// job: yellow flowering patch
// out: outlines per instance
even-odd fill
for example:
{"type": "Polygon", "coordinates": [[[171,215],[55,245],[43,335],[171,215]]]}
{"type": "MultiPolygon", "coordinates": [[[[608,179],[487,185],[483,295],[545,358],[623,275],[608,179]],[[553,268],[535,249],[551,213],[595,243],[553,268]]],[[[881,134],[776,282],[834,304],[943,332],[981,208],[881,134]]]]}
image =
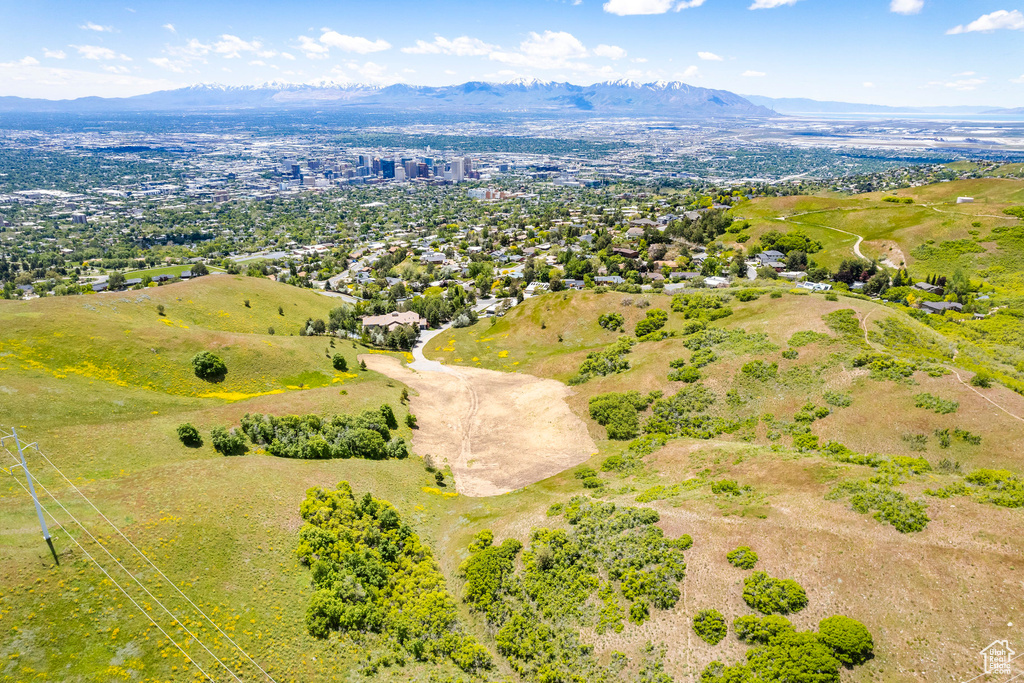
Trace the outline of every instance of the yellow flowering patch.
{"type": "Polygon", "coordinates": [[[507,350],[503,350],[498,352],[498,357],[501,358],[507,358],[509,353],[507,350]]]}
{"type": "MultiPolygon", "coordinates": [[[[254,393],[234,392],[209,392],[199,395],[200,398],[217,398],[233,402],[266,395],[272,395],[284,393],[283,389],[278,389],[265,392],[254,393]]],[[[298,390],[298,387],[293,388],[298,390]]],[[[290,389],[294,387],[287,387],[290,389]]]]}
{"type": "Polygon", "coordinates": [[[442,492],[439,488],[433,487],[422,487],[422,491],[426,493],[435,495],[439,495],[445,498],[453,498],[458,496],[458,492],[442,492]]]}

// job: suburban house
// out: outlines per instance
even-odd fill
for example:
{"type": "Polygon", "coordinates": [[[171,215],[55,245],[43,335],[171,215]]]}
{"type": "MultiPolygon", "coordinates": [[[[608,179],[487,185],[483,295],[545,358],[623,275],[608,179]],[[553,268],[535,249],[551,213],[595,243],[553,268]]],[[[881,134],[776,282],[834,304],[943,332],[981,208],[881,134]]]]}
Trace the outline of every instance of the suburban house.
{"type": "Polygon", "coordinates": [[[922,302],[920,308],[930,314],[942,314],[950,310],[962,313],[963,307],[960,303],[940,301],[941,302],[922,302]]]}
{"type": "Polygon", "coordinates": [[[803,282],[798,282],[796,287],[814,292],[821,291],[829,291],[832,289],[832,285],[827,283],[803,282]]]}
{"type": "Polygon", "coordinates": [[[704,279],[705,286],[711,288],[727,288],[730,284],[730,280],[725,277],[708,277],[704,279]]]}
{"type": "Polygon", "coordinates": [[[644,229],[637,227],[630,227],[626,232],[626,236],[631,239],[637,239],[642,238],[644,234],[644,229]]]}
{"type": "Polygon", "coordinates": [[[397,311],[381,315],[363,317],[361,321],[364,330],[381,329],[389,332],[400,326],[413,326],[420,330],[426,330],[428,325],[427,320],[414,311],[400,312],[397,311]]]}
{"type": "Polygon", "coordinates": [[[944,295],[944,288],[939,286],[930,284],[925,282],[919,282],[914,284],[915,288],[930,294],[934,294],[940,296],[944,295]]]}
{"type": "Polygon", "coordinates": [[[599,276],[594,279],[596,284],[601,285],[616,285],[625,283],[625,280],[620,276],[599,276]]]}
{"type": "Polygon", "coordinates": [[[444,264],[446,258],[445,254],[441,252],[427,252],[422,255],[420,259],[422,264],[428,264],[432,263],[436,265],[444,264]]]}
{"type": "Polygon", "coordinates": [[[640,255],[639,251],[632,249],[624,247],[612,247],[612,254],[619,255],[628,259],[637,259],[640,255]]]}
{"type": "Polygon", "coordinates": [[[755,257],[762,267],[768,267],[772,268],[778,272],[782,272],[785,268],[785,254],[776,250],[768,250],[760,253],[755,257]]]}

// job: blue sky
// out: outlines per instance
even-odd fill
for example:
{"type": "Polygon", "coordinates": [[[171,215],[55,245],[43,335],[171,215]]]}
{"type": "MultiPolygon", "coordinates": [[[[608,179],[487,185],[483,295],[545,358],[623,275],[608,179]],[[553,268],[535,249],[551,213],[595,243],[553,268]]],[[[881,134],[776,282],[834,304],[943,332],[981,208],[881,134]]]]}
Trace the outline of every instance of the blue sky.
{"type": "Polygon", "coordinates": [[[89,95],[122,96],[201,83],[252,85],[269,81],[450,84],[474,80],[505,81],[520,77],[586,83],[627,78],[639,81],[674,80],[741,93],[901,105],[985,104],[995,106],[1024,106],[1024,6],[1021,0],[528,0],[505,2],[448,0],[365,2],[314,2],[183,0],[177,2],[0,0],[0,12],[6,29],[0,51],[0,94],[57,99],[89,95]]]}

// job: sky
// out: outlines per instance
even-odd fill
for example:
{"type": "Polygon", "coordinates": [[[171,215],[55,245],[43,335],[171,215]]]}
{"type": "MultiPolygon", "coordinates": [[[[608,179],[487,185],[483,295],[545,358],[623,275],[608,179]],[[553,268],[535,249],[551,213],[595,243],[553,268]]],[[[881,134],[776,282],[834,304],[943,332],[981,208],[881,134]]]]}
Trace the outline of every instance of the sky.
{"type": "Polygon", "coordinates": [[[966,105],[1024,107],[1024,4],[1024,0],[542,0],[290,1],[185,0],[136,2],[132,0],[0,0],[4,39],[0,45],[0,95],[56,99],[127,96],[197,84],[256,85],[267,82],[445,85],[475,80],[498,82],[527,78],[587,84],[610,80],[677,81],[744,94],[907,106],[966,105]]]}

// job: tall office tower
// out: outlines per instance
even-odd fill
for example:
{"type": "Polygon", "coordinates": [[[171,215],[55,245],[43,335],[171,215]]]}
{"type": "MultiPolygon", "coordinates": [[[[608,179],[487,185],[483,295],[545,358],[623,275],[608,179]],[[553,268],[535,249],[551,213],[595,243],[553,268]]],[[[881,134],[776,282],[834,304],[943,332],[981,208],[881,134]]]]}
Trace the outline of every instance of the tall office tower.
{"type": "Polygon", "coordinates": [[[359,155],[358,158],[358,166],[367,166],[368,164],[368,160],[367,156],[363,155],[359,155]]]}
{"type": "Polygon", "coordinates": [[[464,181],[464,174],[463,159],[457,159],[459,158],[451,160],[450,166],[452,177],[452,181],[456,183],[464,181]]]}
{"type": "Polygon", "coordinates": [[[463,157],[463,165],[464,173],[468,175],[472,170],[472,159],[468,156],[463,157]]]}
{"type": "Polygon", "coordinates": [[[404,167],[407,179],[413,179],[418,177],[418,165],[416,161],[412,160],[408,160],[404,162],[404,167]]]}
{"type": "Polygon", "coordinates": [[[429,171],[427,163],[417,163],[417,172],[419,177],[425,178],[429,177],[429,171]]]}
{"type": "Polygon", "coordinates": [[[396,177],[396,168],[395,161],[390,159],[382,159],[380,162],[381,170],[382,174],[385,179],[392,179],[396,177]]]}
{"type": "Polygon", "coordinates": [[[381,171],[381,159],[378,157],[374,157],[372,161],[372,165],[371,169],[373,175],[378,175],[381,171]]]}

